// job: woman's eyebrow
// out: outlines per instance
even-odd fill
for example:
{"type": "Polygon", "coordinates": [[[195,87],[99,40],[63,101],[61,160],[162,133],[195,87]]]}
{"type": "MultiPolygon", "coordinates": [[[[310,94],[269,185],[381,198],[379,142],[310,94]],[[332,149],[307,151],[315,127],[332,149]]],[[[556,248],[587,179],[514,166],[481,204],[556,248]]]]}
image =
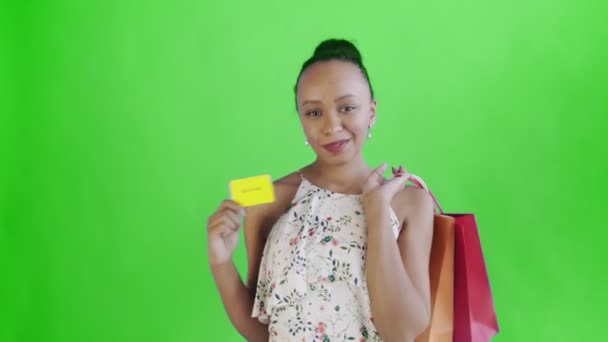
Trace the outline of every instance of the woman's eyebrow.
{"type": "Polygon", "coordinates": [[[310,104],[315,103],[320,103],[323,101],[317,100],[306,100],[301,103],[301,106],[303,106],[310,103],[310,104]]]}
{"type": "MultiPolygon", "coordinates": [[[[334,99],[334,102],[337,102],[346,98],[350,97],[354,97],[356,95],[351,94],[347,94],[338,97],[334,99]]],[[[319,100],[306,100],[302,102],[301,106],[303,106],[310,103],[320,103],[323,101],[319,100]]]]}
{"type": "Polygon", "coordinates": [[[334,102],[338,102],[339,101],[349,97],[353,97],[356,95],[351,94],[347,94],[336,98],[335,100],[334,98],[334,102]]]}

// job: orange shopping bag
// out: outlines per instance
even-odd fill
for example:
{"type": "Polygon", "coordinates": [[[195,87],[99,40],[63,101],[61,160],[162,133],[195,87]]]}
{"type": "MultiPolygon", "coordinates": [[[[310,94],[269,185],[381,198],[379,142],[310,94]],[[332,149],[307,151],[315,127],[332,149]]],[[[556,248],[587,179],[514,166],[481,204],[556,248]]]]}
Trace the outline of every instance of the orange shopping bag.
{"type": "Polygon", "coordinates": [[[499,329],[492,295],[474,214],[451,214],[445,213],[432,193],[423,181],[418,176],[412,176],[411,182],[426,190],[432,198],[440,214],[435,216],[434,233],[440,234],[433,238],[430,263],[431,299],[431,322],[428,328],[416,341],[421,342],[442,342],[446,341],[463,342],[487,342],[498,333],[499,329]],[[449,259],[444,255],[441,245],[447,233],[451,239],[452,254],[449,259]],[[439,228],[441,220],[450,220],[449,226],[450,234],[439,228]],[[445,303],[447,297],[452,298],[451,305],[445,303]],[[447,288],[448,281],[452,284],[451,288],[447,288]],[[447,281],[449,271],[452,276],[447,281]]]}
{"type": "Polygon", "coordinates": [[[416,342],[451,342],[453,333],[453,315],[454,263],[454,218],[444,215],[437,214],[434,218],[434,229],[429,268],[431,296],[431,319],[430,324],[424,332],[416,340],[416,342]]]}

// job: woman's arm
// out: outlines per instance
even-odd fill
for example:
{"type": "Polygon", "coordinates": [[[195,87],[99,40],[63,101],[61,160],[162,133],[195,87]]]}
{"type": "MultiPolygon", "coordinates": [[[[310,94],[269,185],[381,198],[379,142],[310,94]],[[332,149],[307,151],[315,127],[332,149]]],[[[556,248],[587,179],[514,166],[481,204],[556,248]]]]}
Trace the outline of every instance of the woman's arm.
{"type": "Polygon", "coordinates": [[[251,316],[255,299],[259,269],[267,237],[274,224],[287,207],[297,190],[300,180],[298,174],[292,174],[274,182],[275,202],[268,204],[260,205],[247,208],[244,220],[244,232],[248,263],[247,280],[243,282],[232,260],[223,264],[211,266],[213,275],[222,299],[226,311],[232,323],[240,334],[248,341],[268,341],[268,326],[262,323],[256,318],[251,316]]]}
{"type": "Polygon", "coordinates": [[[253,342],[253,341],[268,342],[268,327],[251,316],[255,295],[243,283],[233,262],[216,265],[212,265],[211,269],[217,285],[225,309],[232,323],[240,334],[248,341],[253,342]]]}
{"type": "Polygon", "coordinates": [[[244,220],[245,239],[248,257],[248,287],[244,284],[232,260],[222,264],[211,265],[211,270],[216,283],[225,309],[232,323],[237,330],[249,342],[259,341],[268,341],[268,326],[260,322],[257,318],[251,317],[254,302],[258,271],[265,242],[265,237],[263,227],[264,223],[262,218],[267,208],[261,206],[247,209],[247,214],[244,220]]]}
{"type": "Polygon", "coordinates": [[[406,205],[406,220],[396,243],[390,220],[390,203],[376,202],[365,207],[366,219],[368,228],[367,273],[367,279],[374,322],[383,340],[390,342],[397,341],[413,341],[428,326],[430,319],[430,290],[428,269],[433,230],[433,203],[424,190],[408,187],[401,191],[406,205]],[[403,324],[395,324],[396,320],[403,324]]]}

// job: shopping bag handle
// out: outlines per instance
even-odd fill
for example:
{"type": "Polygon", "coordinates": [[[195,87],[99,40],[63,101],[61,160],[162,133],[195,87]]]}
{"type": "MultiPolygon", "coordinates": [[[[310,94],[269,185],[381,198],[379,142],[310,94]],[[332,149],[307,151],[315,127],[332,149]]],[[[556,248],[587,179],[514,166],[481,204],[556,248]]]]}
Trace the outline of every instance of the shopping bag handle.
{"type": "Polygon", "coordinates": [[[445,214],[443,209],[436,198],[425,183],[421,178],[415,175],[411,175],[410,179],[409,180],[415,185],[425,190],[431,197],[434,203],[436,208],[438,209],[441,214],[445,214]]]}

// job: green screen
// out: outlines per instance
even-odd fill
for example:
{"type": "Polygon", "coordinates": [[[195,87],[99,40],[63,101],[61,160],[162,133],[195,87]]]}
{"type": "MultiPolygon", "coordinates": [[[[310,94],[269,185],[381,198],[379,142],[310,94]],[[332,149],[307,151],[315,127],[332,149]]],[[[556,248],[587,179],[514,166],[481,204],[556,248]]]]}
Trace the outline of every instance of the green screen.
{"type": "MultiPolygon", "coordinates": [[[[606,224],[602,213],[607,189],[606,140],[608,105],[608,5],[604,0],[495,2],[311,1],[306,2],[134,1],[29,1],[16,7],[2,6],[0,154],[0,289],[0,341],[241,341],[224,312],[207,264],[205,222],[227,194],[230,179],[270,173],[275,180],[313,161],[294,107],[293,85],[300,67],[321,40],[333,37],[351,39],[361,51],[378,99],[378,120],[364,153],[370,166],[402,164],[427,182],[447,211],[476,213],[501,331],[494,341],[600,341],[608,338],[602,322],[608,302],[605,289],[606,224]]],[[[247,268],[242,240],[234,257],[243,276],[247,268]]]]}

